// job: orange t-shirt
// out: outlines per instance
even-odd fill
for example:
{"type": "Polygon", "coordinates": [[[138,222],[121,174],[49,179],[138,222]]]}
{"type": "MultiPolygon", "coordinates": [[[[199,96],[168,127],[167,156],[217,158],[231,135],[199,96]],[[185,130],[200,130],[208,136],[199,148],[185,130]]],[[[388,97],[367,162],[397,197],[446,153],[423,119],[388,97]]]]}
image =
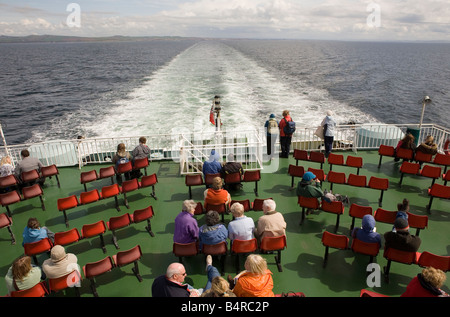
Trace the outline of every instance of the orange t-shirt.
{"type": "Polygon", "coordinates": [[[242,274],[238,279],[233,291],[237,297],[274,297],[273,288],[273,284],[272,273],[270,270],[266,270],[265,274],[263,275],[247,272],[242,274]]]}
{"type": "Polygon", "coordinates": [[[216,205],[220,204],[225,203],[228,201],[228,191],[224,189],[215,190],[211,188],[207,190],[207,194],[204,201],[205,209],[207,208],[207,204],[212,204],[216,205]]]}

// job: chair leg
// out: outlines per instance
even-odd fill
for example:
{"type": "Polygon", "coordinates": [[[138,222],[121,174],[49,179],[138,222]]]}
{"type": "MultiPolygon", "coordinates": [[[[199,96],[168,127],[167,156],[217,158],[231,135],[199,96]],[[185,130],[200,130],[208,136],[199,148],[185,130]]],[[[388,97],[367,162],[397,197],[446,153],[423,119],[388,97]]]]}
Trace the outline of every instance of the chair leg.
{"type": "Polygon", "coordinates": [[[125,192],[124,195],[124,204],[128,210],[130,208],[128,202],[127,197],[125,192]]]}
{"type": "Polygon", "coordinates": [[[115,205],[118,212],[120,212],[120,209],[118,200],[117,196],[114,196],[115,201],[115,205]]]}
{"type": "Polygon", "coordinates": [[[430,203],[426,206],[426,210],[428,214],[432,213],[430,212],[432,203],[434,197],[432,196],[431,195],[429,202],[430,203]]]}
{"type": "Polygon", "coordinates": [[[191,186],[189,186],[189,199],[192,199],[192,193],[191,186]]]}
{"type": "Polygon", "coordinates": [[[39,196],[41,203],[41,207],[44,212],[46,210],[45,207],[44,201],[42,196],[43,195],[39,196]]]}
{"type": "Polygon", "coordinates": [[[10,226],[7,227],[7,228],[10,234],[11,238],[11,244],[13,245],[17,244],[16,243],[15,237],[12,231],[10,226]]]}
{"type": "Polygon", "coordinates": [[[256,196],[258,197],[258,181],[255,181],[255,187],[254,191],[256,196]]]}
{"type": "Polygon", "coordinates": [[[145,228],[149,233],[151,237],[154,237],[154,234],[152,230],[151,225],[150,219],[147,219],[147,226],[145,228]]]}
{"type": "Polygon", "coordinates": [[[115,231],[112,231],[112,239],[114,246],[115,244],[116,249],[120,249],[118,245],[117,236],[116,238],[115,231]]]}
{"type": "Polygon", "coordinates": [[[65,221],[66,228],[69,228],[69,223],[67,215],[65,210],[63,210],[64,217],[65,221]]]}
{"type": "Polygon", "coordinates": [[[384,191],[385,190],[381,190],[381,192],[379,200],[379,207],[382,207],[382,203],[384,191]]]}
{"type": "Polygon", "coordinates": [[[323,263],[323,267],[325,268],[327,264],[328,256],[329,248],[330,247],[326,246],[325,251],[323,263]]]}
{"type": "Polygon", "coordinates": [[[137,278],[139,282],[142,282],[143,280],[139,272],[139,268],[138,263],[137,261],[134,261],[134,268],[133,266],[132,270],[134,274],[137,278]]]}
{"type": "Polygon", "coordinates": [[[152,194],[151,192],[150,196],[153,197],[156,201],[157,199],[155,191],[155,187],[153,186],[152,186],[152,194]]]}
{"type": "Polygon", "coordinates": [[[96,289],[95,282],[94,278],[90,278],[90,284],[91,290],[93,294],[95,297],[99,297],[99,296],[96,289]]]}
{"type": "Polygon", "coordinates": [[[301,219],[299,225],[302,225],[304,221],[305,217],[305,207],[302,207],[302,212],[301,219]]]}
{"type": "Polygon", "coordinates": [[[399,187],[401,187],[404,175],[404,173],[401,173],[401,176],[399,182],[399,187]]]}
{"type": "Polygon", "coordinates": [[[12,215],[8,205],[4,206],[6,207],[7,213],[9,217],[12,217],[12,215]]]}
{"type": "Polygon", "coordinates": [[[281,261],[281,252],[279,249],[277,252],[277,256],[275,256],[275,259],[277,267],[279,272],[280,272],[284,271],[282,270],[281,261]]]}
{"type": "Polygon", "coordinates": [[[336,222],[335,227],[335,234],[337,232],[339,225],[340,220],[340,216],[338,213],[336,222]]]}
{"type": "Polygon", "coordinates": [[[352,217],[352,222],[350,228],[350,234],[351,236],[355,223],[355,217],[352,217]]]}
{"type": "Polygon", "coordinates": [[[382,155],[380,155],[379,163],[378,164],[378,168],[380,168],[382,160],[382,155]]]}
{"type": "Polygon", "coordinates": [[[60,187],[60,183],[58,175],[55,175],[57,181],[57,185],[59,189],[60,187]]]}
{"type": "Polygon", "coordinates": [[[105,245],[103,234],[100,234],[101,246],[101,247],[103,251],[103,253],[106,253],[107,251],[105,245]]]}
{"type": "Polygon", "coordinates": [[[391,260],[388,260],[387,265],[383,268],[384,272],[384,275],[386,283],[389,283],[389,273],[391,264],[391,260]]]}

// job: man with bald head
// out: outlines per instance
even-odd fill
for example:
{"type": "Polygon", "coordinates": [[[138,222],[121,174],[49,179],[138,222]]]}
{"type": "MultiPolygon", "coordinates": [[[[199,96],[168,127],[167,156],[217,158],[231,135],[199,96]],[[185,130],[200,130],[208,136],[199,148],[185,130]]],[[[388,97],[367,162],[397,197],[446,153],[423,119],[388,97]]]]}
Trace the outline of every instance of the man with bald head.
{"type": "Polygon", "coordinates": [[[155,279],[152,285],[152,297],[195,297],[199,296],[199,292],[191,287],[189,284],[185,284],[184,281],[187,274],[184,265],[176,262],[169,265],[166,271],[166,274],[160,276],[155,279]]]}

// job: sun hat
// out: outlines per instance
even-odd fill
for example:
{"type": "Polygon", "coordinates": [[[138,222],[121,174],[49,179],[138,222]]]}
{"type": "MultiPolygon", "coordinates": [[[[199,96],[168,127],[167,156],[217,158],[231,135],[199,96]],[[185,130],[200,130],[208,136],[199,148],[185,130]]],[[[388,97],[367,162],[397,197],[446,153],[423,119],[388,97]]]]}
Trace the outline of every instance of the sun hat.
{"type": "Polygon", "coordinates": [[[66,253],[64,249],[65,248],[60,245],[55,245],[51,250],[51,260],[54,262],[58,262],[66,258],[66,253]]]}
{"type": "Polygon", "coordinates": [[[306,172],[305,174],[304,172],[303,179],[303,180],[308,181],[309,181],[316,178],[316,174],[315,176],[312,172],[306,172]]]}

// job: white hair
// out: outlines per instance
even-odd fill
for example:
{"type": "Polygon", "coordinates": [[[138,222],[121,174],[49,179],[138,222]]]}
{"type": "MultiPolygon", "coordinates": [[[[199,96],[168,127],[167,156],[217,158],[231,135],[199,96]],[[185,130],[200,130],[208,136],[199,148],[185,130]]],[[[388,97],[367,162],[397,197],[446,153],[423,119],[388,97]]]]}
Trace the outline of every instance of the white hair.
{"type": "Polygon", "coordinates": [[[267,208],[269,210],[267,211],[272,211],[276,210],[276,204],[274,200],[270,199],[266,199],[265,201],[264,199],[263,205],[263,209],[267,208]]]}

